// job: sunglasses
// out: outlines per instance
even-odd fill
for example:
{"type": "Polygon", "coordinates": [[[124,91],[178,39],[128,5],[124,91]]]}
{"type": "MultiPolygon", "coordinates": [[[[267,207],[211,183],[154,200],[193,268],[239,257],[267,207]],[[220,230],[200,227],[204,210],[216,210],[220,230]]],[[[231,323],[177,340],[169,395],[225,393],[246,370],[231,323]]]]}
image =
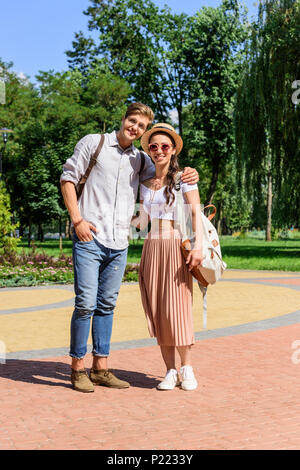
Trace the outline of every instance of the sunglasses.
{"type": "Polygon", "coordinates": [[[160,145],[156,144],[152,143],[154,144],[149,144],[149,150],[154,152],[158,150],[159,148],[160,147],[163,152],[167,152],[171,147],[172,146],[168,144],[164,144],[160,145]]]}

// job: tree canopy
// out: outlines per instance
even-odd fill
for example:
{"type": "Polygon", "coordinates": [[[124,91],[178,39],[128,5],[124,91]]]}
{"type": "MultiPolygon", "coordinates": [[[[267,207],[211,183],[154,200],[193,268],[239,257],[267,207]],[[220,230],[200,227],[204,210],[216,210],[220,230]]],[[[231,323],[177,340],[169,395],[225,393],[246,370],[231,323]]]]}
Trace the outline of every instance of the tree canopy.
{"type": "Polygon", "coordinates": [[[37,77],[39,87],[35,88],[28,80],[21,79],[10,70],[12,64],[1,63],[5,78],[7,99],[5,106],[0,107],[0,121],[14,130],[13,138],[9,140],[3,163],[3,178],[10,194],[12,211],[16,211],[21,223],[21,229],[35,225],[41,226],[51,220],[67,216],[60,191],[59,182],[63,164],[72,154],[78,140],[88,133],[110,132],[119,124],[126,107],[126,100],[131,87],[121,78],[115,76],[102,65],[96,66],[84,75],[79,70],[60,73],[52,71],[40,73],[37,77]]]}
{"type": "Polygon", "coordinates": [[[260,3],[259,17],[251,28],[251,36],[248,46],[243,75],[239,85],[235,110],[237,161],[240,176],[243,170],[247,175],[246,179],[248,194],[253,197],[253,220],[261,226],[262,211],[258,210],[268,193],[270,198],[274,192],[273,209],[273,223],[276,227],[291,225],[299,226],[300,218],[299,170],[300,152],[299,140],[300,136],[299,127],[300,108],[292,100],[293,89],[292,84],[300,74],[300,52],[299,48],[300,26],[300,3],[293,0],[275,1],[260,3]]]}
{"type": "Polygon", "coordinates": [[[37,225],[42,235],[42,226],[52,220],[68,219],[59,188],[59,179],[63,164],[72,153],[76,142],[87,133],[109,132],[118,128],[127,105],[133,101],[142,101],[154,109],[156,121],[167,121],[176,127],[184,139],[184,148],[180,158],[180,166],[190,165],[198,170],[200,177],[199,189],[202,201],[216,204],[218,211],[217,225],[220,232],[228,233],[253,227],[267,228],[270,235],[272,227],[300,226],[299,125],[300,63],[299,51],[300,23],[299,0],[260,0],[259,16],[250,24],[245,11],[237,0],[224,0],[217,8],[203,7],[194,15],[174,14],[169,7],[160,8],[151,0],[136,2],[132,0],[92,0],[85,12],[93,38],[87,37],[80,31],[75,34],[71,50],[66,52],[70,68],[63,72],[39,71],[35,87],[29,80],[12,72],[13,64],[0,61],[0,81],[5,83],[6,101],[0,105],[0,126],[14,129],[3,157],[3,182],[10,197],[10,209],[20,223],[21,233],[37,225]]]}

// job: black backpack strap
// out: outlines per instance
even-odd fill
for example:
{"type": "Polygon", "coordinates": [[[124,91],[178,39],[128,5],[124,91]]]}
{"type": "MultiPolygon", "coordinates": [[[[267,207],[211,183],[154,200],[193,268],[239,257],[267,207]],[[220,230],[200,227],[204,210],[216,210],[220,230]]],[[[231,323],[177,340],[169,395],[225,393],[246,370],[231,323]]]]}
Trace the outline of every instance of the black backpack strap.
{"type": "MultiPolygon", "coordinates": [[[[142,152],[140,152],[140,168],[138,174],[140,178],[140,176],[144,168],[145,164],[145,154],[142,152]]],[[[136,203],[139,203],[140,197],[140,183],[138,187],[136,203]]],[[[137,213],[138,216],[139,212],[139,210],[137,213]]]]}
{"type": "Polygon", "coordinates": [[[104,143],[104,136],[102,133],[100,140],[100,141],[94,154],[91,156],[89,164],[87,169],[85,173],[81,178],[77,186],[76,190],[77,196],[77,200],[79,199],[82,193],[85,184],[90,173],[92,169],[96,163],[99,153],[100,153],[104,143]]]}
{"type": "Polygon", "coordinates": [[[144,153],[140,152],[140,157],[141,163],[139,172],[139,176],[140,176],[144,168],[145,162],[145,157],[144,153]]]}

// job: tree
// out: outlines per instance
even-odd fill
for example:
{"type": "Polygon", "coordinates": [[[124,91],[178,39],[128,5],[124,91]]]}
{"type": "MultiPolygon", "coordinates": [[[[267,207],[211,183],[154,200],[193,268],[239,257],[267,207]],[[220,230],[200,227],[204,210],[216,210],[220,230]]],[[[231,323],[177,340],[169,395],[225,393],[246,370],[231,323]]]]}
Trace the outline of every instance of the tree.
{"type": "Polygon", "coordinates": [[[70,135],[81,136],[91,132],[103,132],[110,131],[120,124],[120,120],[126,107],[125,102],[131,89],[126,81],[111,73],[105,65],[94,63],[92,67],[86,71],[85,75],[78,70],[69,71],[61,73],[56,72],[41,72],[37,77],[42,100],[45,104],[45,121],[51,141],[63,143],[69,141],[70,135]]]}
{"type": "Polygon", "coordinates": [[[43,117],[44,105],[39,96],[38,91],[30,82],[27,78],[21,77],[11,71],[13,64],[4,62],[0,60],[0,76],[5,83],[6,93],[6,100],[4,105],[0,106],[0,123],[1,127],[10,127],[14,132],[7,143],[5,155],[3,161],[3,172],[2,177],[10,197],[11,211],[19,215],[19,210],[23,200],[22,189],[16,182],[18,174],[27,166],[29,156],[33,148],[37,148],[43,146],[43,117]],[[28,155],[24,147],[29,149],[28,155]]]}
{"type": "Polygon", "coordinates": [[[25,218],[25,223],[29,225],[28,241],[30,245],[33,224],[38,225],[39,239],[43,241],[43,231],[42,226],[50,220],[60,218],[64,210],[60,207],[59,200],[60,197],[57,185],[52,183],[50,178],[49,167],[46,160],[46,155],[41,152],[37,152],[31,156],[28,167],[19,172],[17,177],[16,184],[22,188],[22,192],[23,202],[21,208],[20,216],[21,220],[25,218]]]}
{"type": "Polygon", "coordinates": [[[99,40],[96,45],[94,40],[84,38],[80,32],[73,43],[73,51],[67,51],[71,68],[87,68],[86,57],[88,57],[91,65],[98,61],[106,63],[113,73],[125,79],[132,87],[131,98],[140,101],[149,105],[154,111],[158,120],[168,120],[170,110],[177,110],[179,131],[182,132],[182,112],[187,96],[187,82],[191,79],[182,63],[181,49],[184,38],[188,18],[186,14],[172,15],[168,6],[161,10],[150,0],[146,0],[142,3],[130,0],[116,0],[112,1],[94,0],[89,8],[84,12],[89,18],[89,29],[99,32],[99,40]]]}
{"type": "Polygon", "coordinates": [[[8,144],[6,157],[3,165],[5,181],[10,192],[13,211],[16,211],[21,223],[21,232],[28,225],[30,233],[33,226],[37,225],[39,229],[39,237],[43,236],[42,225],[57,219],[61,225],[62,218],[68,218],[60,191],[59,182],[63,163],[72,155],[75,145],[80,138],[89,133],[109,132],[119,126],[121,118],[126,108],[125,102],[130,91],[129,85],[122,79],[111,74],[103,64],[96,64],[83,75],[79,70],[57,73],[53,71],[40,73],[37,78],[39,87],[35,89],[28,80],[22,80],[9,70],[12,64],[3,64],[7,91],[7,98],[5,106],[0,107],[0,122],[3,126],[14,128],[14,137],[8,144]]]}
{"type": "Polygon", "coordinates": [[[272,208],[277,209],[273,214],[273,224],[278,225],[299,224],[300,219],[299,174],[299,109],[291,100],[292,90],[291,85],[300,72],[300,57],[298,45],[300,17],[299,3],[293,0],[270,0],[260,3],[259,16],[257,22],[252,25],[252,34],[244,66],[244,74],[238,91],[235,114],[237,155],[237,163],[240,175],[244,171],[247,175],[247,191],[257,203],[254,210],[263,203],[266,207],[266,216],[264,224],[266,228],[266,239],[271,241],[272,208]],[[289,203],[293,194],[293,204],[289,203]]]}
{"type": "Polygon", "coordinates": [[[12,223],[12,215],[10,205],[10,199],[3,182],[4,181],[0,181],[0,253],[4,253],[9,251],[15,251],[17,246],[18,239],[12,236],[16,229],[18,225],[12,223]]]}
{"type": "Polygon", "coordinates": [[[68,51],[70,67],[86,67],[85,50],[91,64],[97,60],[106,62],[114,73],[126,79],[132,85],[132,98],[145,102],[155,110],[156,120],[170,121],[170,111],[176,114],[179,133],[183,135],[185,144],[181,157],[182,163],[198,167],[204,163],[210,174],[210,182],[207,189],[207,201],[211,202],[215,193],[220,169],[232,155],[234,142],[232,115],[233,107],[233,97],[236,91],[238,74],[241,67],[241,48],[247,33],[245,18],[239,9],[237,0],[225,0],[219,8],[204,8],[194,16],[172,14],[169,8],[160,9],[150,0],[141,3],[130,0],[94,0],[85,13],[89,18],[89,26],[90,30],[99,32],[99,40],[86,40],[80,33],[73,43],[73,51],[68,51]]]}
{"type": "Polygon", "coordinates": [[[185,141],[189,142],[190,148],[189,154],[201,167],[209,177],[206,187],[206,204],[211,203],[214,198],[219,177],[224,171],[234,152],[233,111],[234,99],[240,74],[243,54],[242,47],[247,37],[248,31],[244,14],[239,8],[237,1],[223,1],[219,8],[203,8],[193,17],[189,21],[189,29],[183,49],[184,59],[192,78],[192,84],[189,89],[189,98],[190,104],[188,108],[189,117],[184,126],[184,133],[185,141]]]}

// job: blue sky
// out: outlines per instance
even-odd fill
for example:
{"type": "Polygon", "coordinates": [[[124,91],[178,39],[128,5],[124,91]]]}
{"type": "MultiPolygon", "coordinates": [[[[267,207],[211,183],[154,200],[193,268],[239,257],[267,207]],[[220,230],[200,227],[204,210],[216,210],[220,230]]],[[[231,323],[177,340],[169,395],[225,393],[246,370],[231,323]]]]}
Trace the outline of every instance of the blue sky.
{"type": "MultiPolygon", "coordinates": [[[[71,49],[74,33],[81,30],[87,35],[91,34],[87,27],[88,17],[82,13],[90,4],[90,0],[15,0],[11,2],[0,0],[0,58],[6,62],[14,62],[13,71],[29,76],[32,81],[39,70],[47,71],[51,69],[57,71],[67,70],[68,66],[65,50],[71,49]]],[[[179,13],[184,12],[190,15],[194,14],[203,6],[219,6],[221,0],[189,0],[185,2],[181,0],[152,0],[160,7],[167,4],[173,12],[179,13]]],[[[249,11],[249,17],[255,15],[257,7],[254,0],[243,0],[249,11]]]]}

